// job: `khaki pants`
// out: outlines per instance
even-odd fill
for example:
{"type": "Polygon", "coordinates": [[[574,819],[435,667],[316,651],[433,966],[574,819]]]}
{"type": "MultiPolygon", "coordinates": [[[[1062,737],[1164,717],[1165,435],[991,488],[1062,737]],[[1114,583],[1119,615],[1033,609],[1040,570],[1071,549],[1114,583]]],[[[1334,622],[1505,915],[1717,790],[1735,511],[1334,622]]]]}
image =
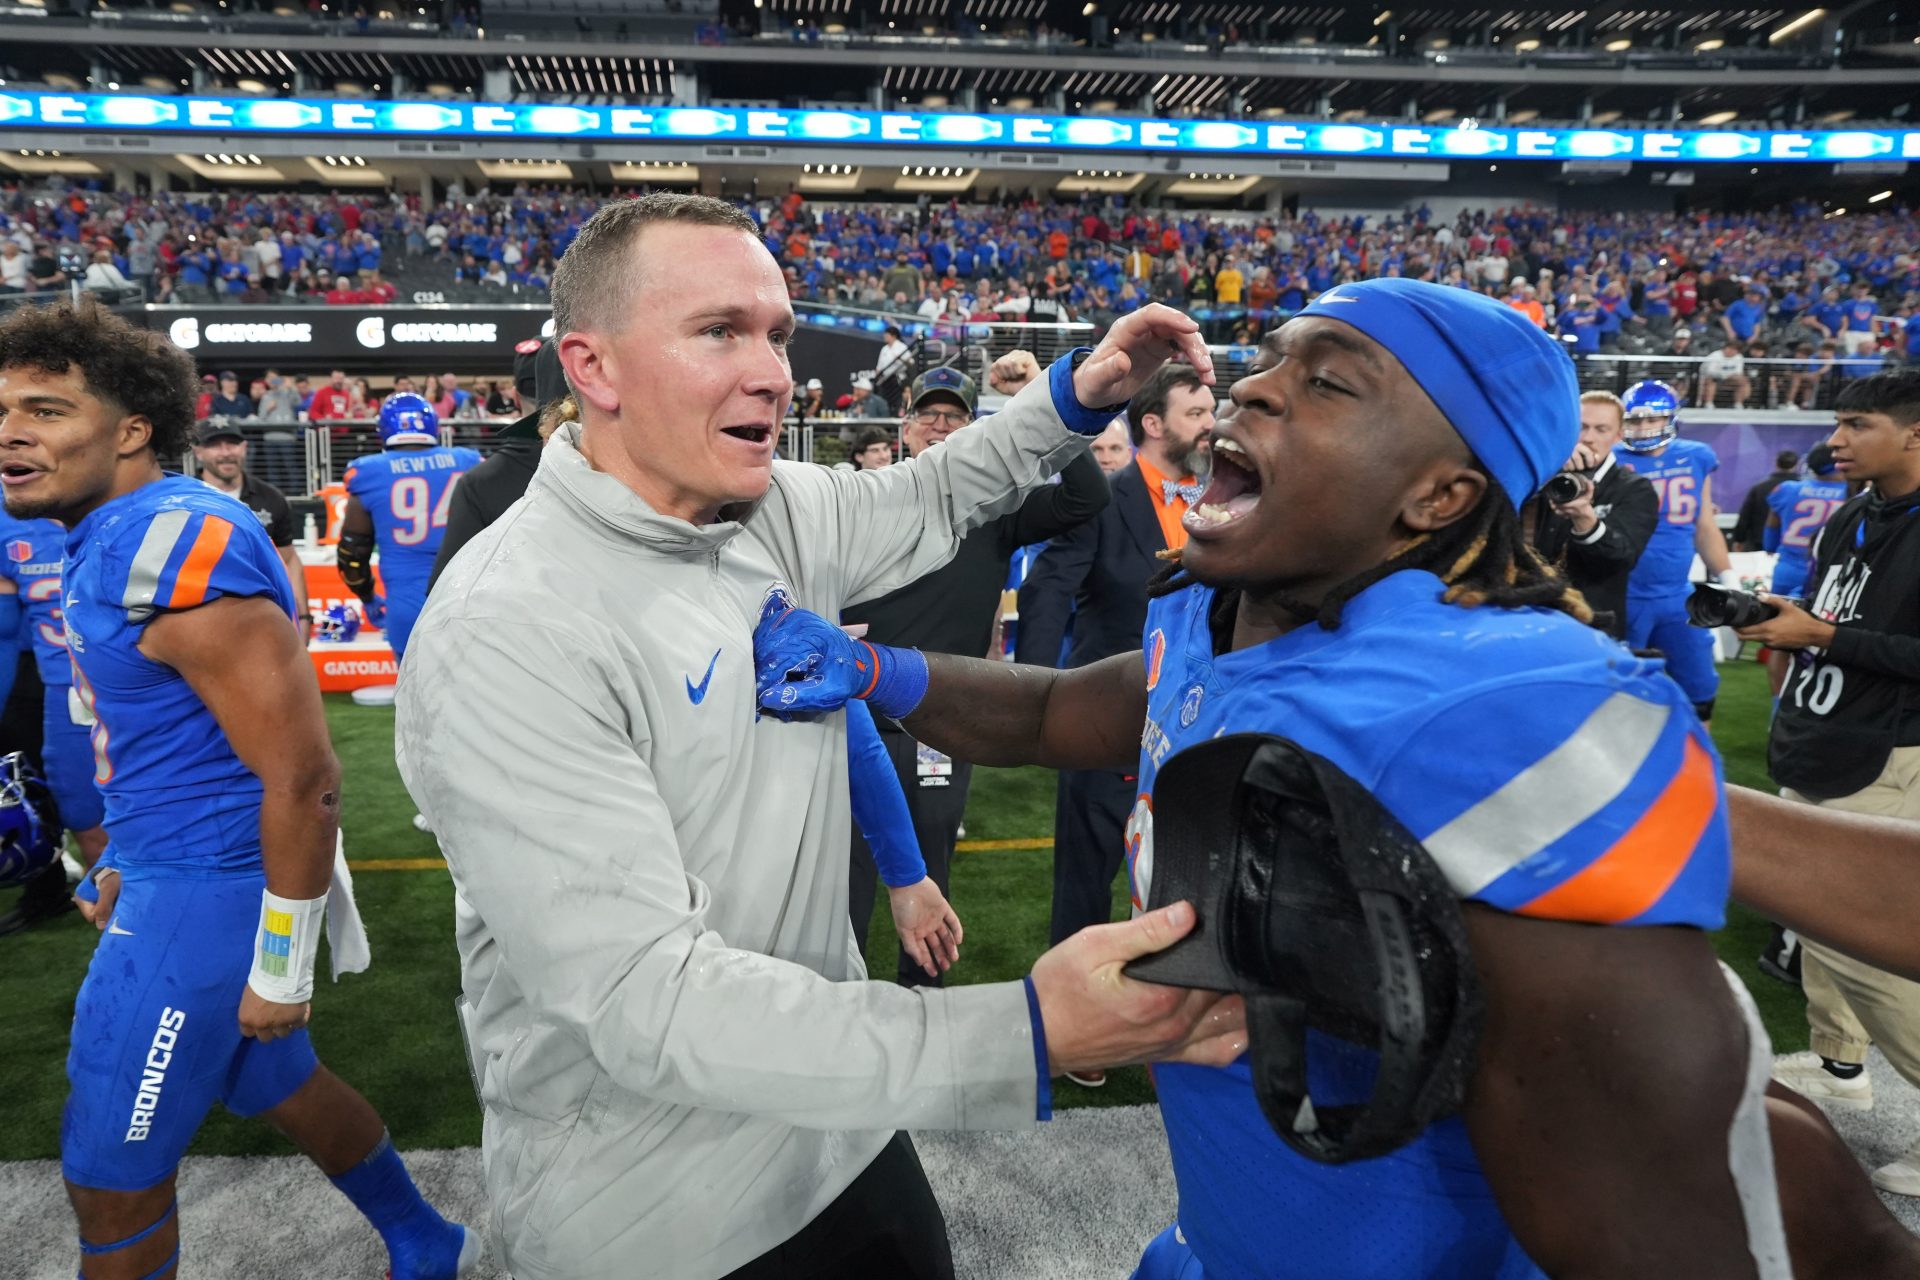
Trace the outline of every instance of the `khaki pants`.
{"type": "MultiPolygon", "coordinates": [[[[1803,938],[1802,972],[1813,1051],[1838,1062],[1863,1063],[1869,1045],[1877,1043],[1890,1062],[1911,1083],[1920,1087],[1920,984],[1888,973],[1803,938]]],[[[1894,748],[1880,777],[1856,794],[1819,802],[1787,788],[1781,791],[1785,799],[1866,814],[1920,821],[1920,746],[1894,748]]],[[[1817,866],[1817,851],[1811,851],[1810,866],[1817,866]]]]}

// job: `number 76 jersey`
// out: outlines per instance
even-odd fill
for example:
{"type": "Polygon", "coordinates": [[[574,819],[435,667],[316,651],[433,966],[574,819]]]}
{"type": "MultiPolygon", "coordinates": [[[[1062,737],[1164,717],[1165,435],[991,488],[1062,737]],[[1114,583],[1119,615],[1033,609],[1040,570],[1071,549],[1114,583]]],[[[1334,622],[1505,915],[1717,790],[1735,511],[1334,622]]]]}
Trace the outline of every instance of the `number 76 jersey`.
{"type": "Polygon", "coordinates": [[[343,481],[349,493],[358,498],[373,519],[383,578],[389,595],[423,595],[442,541],[453,491],[461,475],[482,461],[479,452],[469,447],[437,446],[417,449],[395,448],[355,460],[348,468],[343,481]]]}
{"type": "Polygon", "coordinates": [[[1629,579],[1629,596],[1642,599],[1687,595],[1689,571],[1695,555],[1695,527],[1703,515],[1702,500],[1706,495],[1708,478],[1720,465],[1712,447],[1697,441],[1677,439],[1657,454],[1640,454],[1618,447],[1613,454],[1619,464],[1651,481],[1660,497],[1659,521],[1629,579]]]}

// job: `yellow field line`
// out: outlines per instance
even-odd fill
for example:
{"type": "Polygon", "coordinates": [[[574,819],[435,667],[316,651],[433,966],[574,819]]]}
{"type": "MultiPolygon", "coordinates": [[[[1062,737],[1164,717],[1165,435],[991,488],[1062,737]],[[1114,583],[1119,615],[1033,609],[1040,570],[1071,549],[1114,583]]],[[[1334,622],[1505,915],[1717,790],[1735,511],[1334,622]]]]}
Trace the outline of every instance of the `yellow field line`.
{"type": "MultiPolygon", "coordinates": [[[[348,867],[355,873],[370,872],[446,870],[446,863],[439,858],[349,860],[348,867]]],[[[1041,837],[992,840],[974,840],[957,842],[956,849],[960,852],[1050,850],[1054,843],[1053,839],[1041,837]]]]}

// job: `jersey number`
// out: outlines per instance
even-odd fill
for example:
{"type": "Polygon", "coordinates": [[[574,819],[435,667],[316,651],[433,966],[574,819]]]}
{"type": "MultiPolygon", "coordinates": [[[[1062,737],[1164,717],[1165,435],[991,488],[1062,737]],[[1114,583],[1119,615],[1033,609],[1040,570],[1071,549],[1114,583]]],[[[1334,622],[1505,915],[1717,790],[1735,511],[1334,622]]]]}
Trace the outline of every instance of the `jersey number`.
{"type": "Polygon", "coordinates": [[[1667,522],[1682,525],[1694,525],[1700,512],[1696,488],[1696,478],[1691,475],[1678,475],[1670,477],[1651,478],[1667,522]]]}
{"type": "Polygon", "coordinates": [[[460,476],[454,475],[449,481],[438,502],[429,509],[431,494],[425,477],[403,477],[393,484],[390,498],[393,514],[398,522],[394,534],[394,541],[400,545],[417,545],[425,542],[431,530],[444,529],[447,521],[451,496],[460,476]]]}
{"type": "MultiPolygon", "coordinates": [[[[37,624],[37,631],[43,642],[63,648],[67,646],[63,620],[65,611],[57,606],[48,611],[53,625],[43,623],[37,624]]],[[[36,580],[27,588],[26,597],[29,602],[40,602],[48,600],[60,600],[62,591],[62,580],[56,576],[36,580]]]]}
{"type": "Polygon", "coordinates": [[[1829,713],[1840,698],[1843,688],[1843,674],[1839,667],[1829,663],[1811,664],[1799,674],[1793,693],[1795,705],[1809,710],[1814,714],[1823,716],[1829,713]]]}
{"type": "Polygon", "coordinates": [[[1782,532],[1782,545],[1807,548],[1815,536],[1840,506],[1844,505],[1845,499],[1803,498],[1795,503],[1793,517],[1782,532]]]}
{"type": "Polygon", "coordinates": [[[90,737],[96,765],[95,778],[96,784],[104,786],[112,780],[114,773],[108,754],[109,730],[97,709],[94,691],[77,663],[72,663],[74,687],[93,724],[90,737]]]}

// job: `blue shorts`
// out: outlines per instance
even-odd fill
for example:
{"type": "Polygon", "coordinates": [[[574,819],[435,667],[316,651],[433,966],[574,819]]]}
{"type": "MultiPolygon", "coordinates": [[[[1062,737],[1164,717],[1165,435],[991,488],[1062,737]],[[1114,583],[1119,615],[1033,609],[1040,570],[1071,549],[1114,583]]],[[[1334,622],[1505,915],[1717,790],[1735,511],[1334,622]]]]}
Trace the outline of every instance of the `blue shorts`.
{"type": "Polygon", "coordinates": [[[1655,649],[1664,655],[1667,671],[1692,703],[1703,704],[1716,698],[1719,681],[1715,659],[1715,644],[1712,630],[1690,626],[1686,618],[1685,595],[1649,598],[1629,597],[1627,604],[1628,644],[1634,650],[1655,649]]]}
{"type": "Polygon", "coordinates": [[[389,596],[387,606],[384,634],[394,654],[396,665],[403,659],[405,648],[411,633],[425,604],[424,598],[404,598],[389,596]]]}
{"type": "Polygon", "coordinates": [[[264,879],[262,873],[188,876],[156,874],[137,868],[122,871],[122,889],[108,929],[101,936],[77,998],[67,1067],[70,1086],[61,1135],[63,1173],[75,1185],[131,1192],[156,1185],[172,1174],[215,1099],[237,1115],[253,1115],[279,1105],[306,1082],[318,1064],[305,1029],[266,1044],[241,1035],[236,1015],[251,965],[264,879]]]}
{"type": "Polygon", "coordinates": [[[1804,589],[1810,566],[1806,559],[1790,560],[1784,556],[1777,560],[1769,589],[1772,594],[1789,598],[1798,598],[1804,589]]]}
{"type": "Polygon", "coordinates": [[[95,761],[88,727],[71,722],[67,685],[47,685],[45,691],[42,756],[47,784],[55,799],[63,825],[70,831],[86,831],[101,826],[104,820],[104,800],[95,782],[95,761]]]}

